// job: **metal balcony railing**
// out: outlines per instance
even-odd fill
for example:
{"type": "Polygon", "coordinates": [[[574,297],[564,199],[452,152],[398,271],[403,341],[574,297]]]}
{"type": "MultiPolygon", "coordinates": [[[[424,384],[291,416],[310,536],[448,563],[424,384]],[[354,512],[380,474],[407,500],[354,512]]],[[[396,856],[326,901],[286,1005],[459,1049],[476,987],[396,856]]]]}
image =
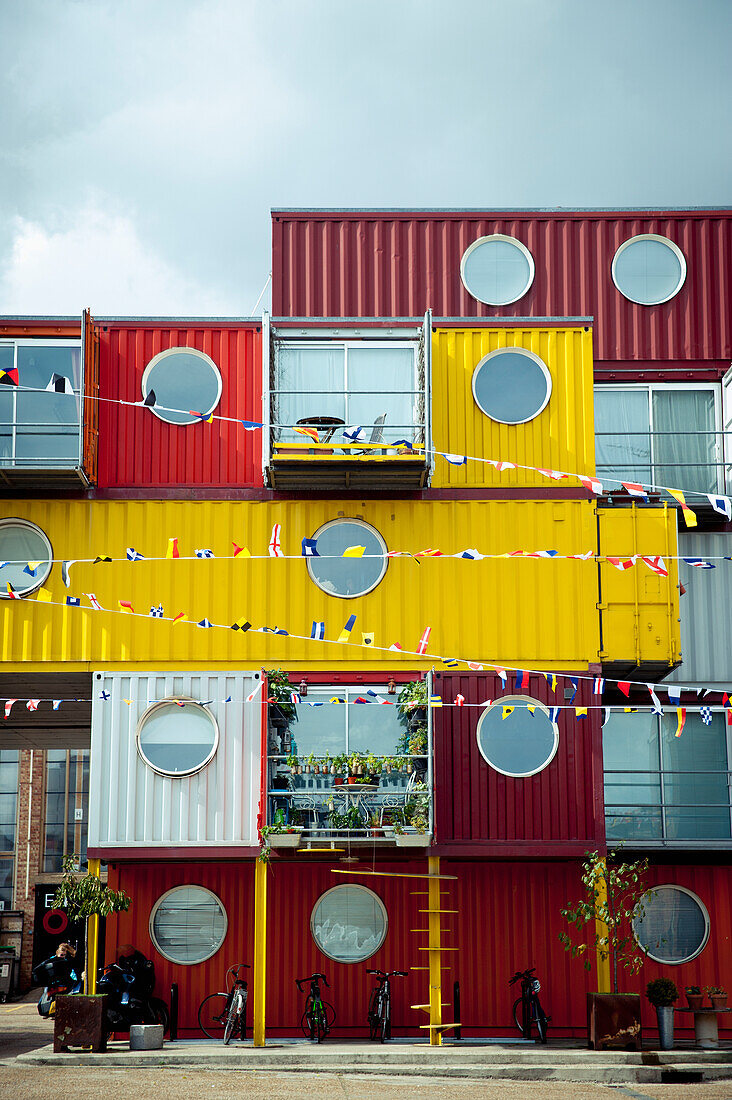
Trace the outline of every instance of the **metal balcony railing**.
{"type": "MultiPolygon", "coordinates": [[[[683,490],[714,494],[724,494],[732,484],[732,437],[732,431],[713,430],[705,431],[647,431],[632,432],[595,432],[597,477],[601,480],[610,478],[660,487],[666,486],[683,490]]],[[[605,492],[619,491],[621,486],[605,483],[605,492]]]]}
{"type": "Polygon", "coordinates": [[[691,770],[605,770],[605,814],[607,840],[619,840],[651,846],[666,845],[683,847],[692,844],[702,847],[710,842],[732,847],[732,801],[730,794],[732,771],[691,770]],[[707,781],[712,788],[707,799],[700,796],[699,789],[707,781]],[[679,800],[680,790],[689,789],[690,797],[679,800]],[[628,800],[622,798],[622,788],[630,790],[628,800]],[[646,798],[639,794],[639,788],[645,789],[646,798]],[[727,793],[722,799],[722,787],[727,793]]]}

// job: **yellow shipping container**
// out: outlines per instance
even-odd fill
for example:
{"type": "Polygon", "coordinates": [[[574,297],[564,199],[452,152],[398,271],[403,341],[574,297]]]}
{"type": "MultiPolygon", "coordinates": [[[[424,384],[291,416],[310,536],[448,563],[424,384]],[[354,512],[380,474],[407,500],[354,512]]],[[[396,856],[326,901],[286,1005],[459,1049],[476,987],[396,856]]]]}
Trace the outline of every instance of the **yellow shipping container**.
{"type": "MultiPolygon", "coordinates": [[[[2,661],[24,664],[24,670],[65,668],[220,669],[281,665],[291,668],[379,669],[440,666],[434,656],[530,667],[578,670],[599,659],[598,572],[596,562],[516,558],[475,561],[437,557],[417,561],[410,557],[390,559],[383,581],[367,594],[351,600],[329,596],[314,584],[300,555],[302,537],[313,537],[323,523],[345,517],[362,519],[380,532],[389,550],[440,549],[446,556],[476,547],[483,555],[551,549],[565,555],[598,550],[595,503],[582,501],[382,501],[335,500],[298,502],[25,501],[2,502],[0,518],[20,517],[38,525],[49,537],[56,561],[45,585],[53,603],[10,599],[2,603],[2,661]],[[108,556],[124,559],[129,546],[151,560],[72,564],[68,589],[62,583],[60,561],[108,556]],[[242,617],[257,627],[281,628],[298,637],[237,631],[228,628],[242,617]],[[414,652],[425,627],[431,627],[428,654],[423,659],[389,650],[392,643],[414,652]],[[296,560],[276,560],[267,555],[273,524],[281,524],[281,549],[296,560]],[[183,612],[188,621],[175,624],[149,616],[150,609],[161,604],[168,618],[183,612]],[[357,615],[348,646],[335,642],[351,614],[357,615]],[[164,560],[169,538],[178,538],[181,560],[164,560]],[[311,623],[323,621],[327,642],[310,641],[311,623]],[[261,558],[232,557],[234,542],[261,558]],[[61,606],[68,595],[80,597],[82,608],[61,606]],[[214,552],[214,559],[195,559],[196,548],[214,552]],[[120,612],[119,600],[130,602],[137,615],[120,612]],[[90,609],[90,592],[109,613],[90,609]],[[374,635],[374,647],[361,646],[363,633],[374,635]],[[206,619],[222,628],[207,629],[192,625],[206,619]]],[[[637,511],[638,538],[648,553],[663,552],[671,537],[675,546],[674,514],[661,509],[637,511]]],[[[654,598],[667,629],[657,652],[671,652],[678,590],[662,581],[654,598]]],[[[618,576],[613,596],[623,604],[632,599],[636,577],[618,576]]],[[[613,545],[613,520],[618,511],[608,517],[603,543],[613,545]]],[[[625,654],[623,637],[617,638],[617,652],[625,654]]]]}
{"type": "MultiPolygon", "coordinates": [[[[433,335],[432,397],[433,439],[436,450],[485,459],[506,460],[535,467],[593,475],[595,470],[592,335],[589,325],[575,328],[507,328],[485,327],[470,329],[438,328],[433,335]],[[500,348],[519,347],[539,356],[551,375],[552,389],[547,405],[538,416],[524,424],[512,425],[499,423],[483,413],[474,400],[472,388],[473,371],[483,357],[500,348]]],[[[554,481],[532,471],[512,470],[499,473],[486,462],[471,462],[457,467],[436,456],[432,487],[482,487],[500,489],[557,485],[554,481]]],[[[563,486],[581,488],[579,481],[575,477],[559,483],[563,486]]]]}

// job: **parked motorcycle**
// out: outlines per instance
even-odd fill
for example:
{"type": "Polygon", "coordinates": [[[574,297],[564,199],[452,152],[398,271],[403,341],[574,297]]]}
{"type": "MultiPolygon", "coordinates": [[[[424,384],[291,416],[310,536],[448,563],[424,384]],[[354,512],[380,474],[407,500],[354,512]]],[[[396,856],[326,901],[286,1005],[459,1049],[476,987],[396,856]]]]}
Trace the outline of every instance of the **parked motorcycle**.
{"type": "Polygon", "coordinates": [[[164,1001],[152,995],[155,985],[155,972],[154,963],[132,947],[124,947],[120,951],[116,962],[101,969],[97,982],[97,993],[107,995],[106,1015],[108,1030],[116,1032],[127,1032],[132,1024],[163,1024],[164,1031],[168,1031],[169,1021],[168,1007],[164,1001]]]}
{"type": "Polygon", "coordinates": [[[71,943],[61,943],[54,955],[37,965],[32,972],[32,979],[35,984],[43,985],[44,989],[37,1006],[38,1012],[44,1019],[54,1015],[56,996],[63,994],[76,994],[82,991],[82,981],[75,969],[74,960],[76,949],[71,943]]]}

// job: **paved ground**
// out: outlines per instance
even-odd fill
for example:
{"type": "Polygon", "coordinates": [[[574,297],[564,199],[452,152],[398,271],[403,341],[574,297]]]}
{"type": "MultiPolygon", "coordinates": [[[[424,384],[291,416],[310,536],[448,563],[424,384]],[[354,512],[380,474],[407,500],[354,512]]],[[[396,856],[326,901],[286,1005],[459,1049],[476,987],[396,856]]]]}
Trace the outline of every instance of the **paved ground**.
{"type": "Polygon", "coordinates": [[[22,1004],[0,1005],[0,1100],[99,1100],[99,1096],[120,1097],[132,1096],[137,1100],[214,1100],[218,1097],[246,1096],[248,1100],[312,1100],[314,1093],[336,1100],[460,1100],[732,1100],[732,1081],[706,1084],[611,1086],[557,1082],[486,1082],[463,1079],[451,1081],[395,1076],[287,1073],[254,1070],[140,1069],[31,1066],[15,1063],[15,1055],[49,1044],[53,1024],[38,1017],[34,1000],[22,1004]]]}

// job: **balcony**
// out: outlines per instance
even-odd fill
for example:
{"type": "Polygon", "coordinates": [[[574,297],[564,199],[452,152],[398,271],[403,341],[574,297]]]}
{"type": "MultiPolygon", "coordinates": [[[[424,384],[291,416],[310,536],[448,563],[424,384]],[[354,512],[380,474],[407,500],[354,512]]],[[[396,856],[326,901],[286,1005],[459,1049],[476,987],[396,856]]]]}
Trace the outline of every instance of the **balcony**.
{"type": "Polygon", "coordinates": [[[662,717],[646,712],[613,710],[603,729],[606,834],[609,845],[620,842],[639,849],[732,847],[732,804],[730,798],[730,766],[725,715],[721,708],[709,708],[709,724],[702,720],[702,711],[689,709],[682,735],[676,738],[677,717],[674,709],[662,717]]]}
{"type": "Polygon", "coordinates": [[[0,371],[6,384],[0,385],[0,478],[6,487],[35,489],[84,489],[95,480],[97,435],[97,404],[95,400],[98,388],[98,344],[89,315],[85,312],[81,327],[82,336],[64,338],[33,336],[0,336],[0,371]]]}
{"type": "Polygon", "coordinates": [[[431,326],[428,316],[420,327],[367,330],[307,330],[265,326],[264,431],[264,472],[270,487],[283,490],[420,489],[428,482],[430,464],[427,452],[431,445],[429,396],[430,390],[431,326]]]}
{"type": "MultiPolygon", "coordinates": [[[[637,385],[632,387],[600,386],[595,387],[595,429],[597,477],[605,483],[606,494],[621,491],[620,485],[611,482],[635,482],[660,489],[669,487],[696,494],[725,495],[732,486],[732,432],[721,418],[721,387],[710,384],[697,386],[637,385]]],[[[710,508],[709,501],[694,494],[687,502],[694,508],[710,508]]]]}
{"type": "MultiPolygon", "coordinates": [[[[395,704],[387,707],[375,702],[363,702],[366,688],[343,686],[310,689],[306,702],[270,706],[267,770],[267,824],[271,846],[312,848],[326,844],[334,848],[357,844],[422,847],[429,844],[433,829],[432,800],[431,733],[427,711],[421,708],[403,716],[395,704]]],[[[369,689],[379,697],[386,698],[386,685],[369,689]]]]}

